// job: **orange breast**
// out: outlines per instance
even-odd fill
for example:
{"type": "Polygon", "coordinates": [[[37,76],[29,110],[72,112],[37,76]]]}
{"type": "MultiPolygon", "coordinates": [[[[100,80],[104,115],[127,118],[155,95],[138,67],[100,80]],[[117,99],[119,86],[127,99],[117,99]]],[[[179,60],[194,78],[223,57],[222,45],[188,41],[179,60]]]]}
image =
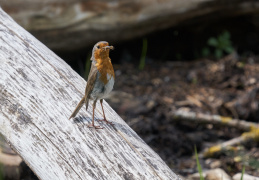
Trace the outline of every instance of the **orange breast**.
{"type": "Polygon", "coordinates": [[[96,66],[101,75],[100,78],[100,79],[104,84],[108,84],[107,83],[110,79],[109,80],[107,74],[109,74],[111,79],[112,76],[115,80],[115,77],[114,70],[110,59],[109,57],[105,59],[99,59],[99,58],[95,60],[97,61],[96,66]]]}

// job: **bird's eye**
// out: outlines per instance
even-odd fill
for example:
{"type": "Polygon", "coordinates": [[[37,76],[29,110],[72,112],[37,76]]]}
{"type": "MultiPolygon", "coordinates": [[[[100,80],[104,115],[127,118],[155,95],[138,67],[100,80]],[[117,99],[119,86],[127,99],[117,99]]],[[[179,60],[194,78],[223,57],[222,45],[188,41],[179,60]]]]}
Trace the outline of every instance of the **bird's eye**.
{"type": "Polygon", "coordinates": [[[101,48],[99,47],[101,46],[97,46],[97,49],[101,48]]]}

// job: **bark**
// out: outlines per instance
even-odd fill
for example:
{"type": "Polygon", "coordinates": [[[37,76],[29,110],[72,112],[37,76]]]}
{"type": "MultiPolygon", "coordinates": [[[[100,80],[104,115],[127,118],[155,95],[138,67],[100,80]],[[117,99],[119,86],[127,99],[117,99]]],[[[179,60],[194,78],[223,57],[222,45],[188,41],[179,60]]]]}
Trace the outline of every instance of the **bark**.
{"type": "MultiPolygon", "coordinates": [[[[86,82],[61,59],[35,38],[12,20],[1,8],[0,10],[0,128],[0,132],[11,146],[23,159],[40,179],[111,179],[179,179],[162,160],[113,110],[105,101],[104,104],[104,109],[106,113],[106,117],[114,123],[114,127],[102,123],[98,123],[105,128],[101,130],[90,129],[85,125],[91,121],[91,113],[92,103],[89,104],[89,111],[82,109],[74,120],[68,120],[68,119],[78,102],[82,98],[86,82]]],[[[100,104],[98,102],[95,118],[102,118],[102,113],[100,104]]]]}

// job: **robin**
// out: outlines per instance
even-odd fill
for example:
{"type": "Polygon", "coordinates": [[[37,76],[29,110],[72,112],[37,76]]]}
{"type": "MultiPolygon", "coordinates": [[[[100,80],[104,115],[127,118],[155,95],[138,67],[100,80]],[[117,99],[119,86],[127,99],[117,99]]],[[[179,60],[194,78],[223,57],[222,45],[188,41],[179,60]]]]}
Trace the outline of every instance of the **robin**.
{"type": "Polygon", "coordinates": [[[100,100],[101,105],[103,113],[103,117],[104,119],[99,121],[104,121],[109,124],[113,124],[106,119],[102,103],[103,103],[103,98],[104,98],[112,91],[114,84],[115,80],[115,76],[113,67],[109,55],[109,51],[114,49],[113,46],[109,46],[108,42],[104,41],[100,41],[93,47],[91,59],[92,63],[85,91],[85,95],[84,96],[79,103],[72,114],[69,118],[70,119],[76,116],[76,115],[84,104],[86,105],[86,111],[88,108],[89,100],[93,100],[93,107],[92,124],[87,127],[92,127],[96,129],[102,129],[102,127],[94,125],[94,113],[96,105],[97,100],[100,100]]]}

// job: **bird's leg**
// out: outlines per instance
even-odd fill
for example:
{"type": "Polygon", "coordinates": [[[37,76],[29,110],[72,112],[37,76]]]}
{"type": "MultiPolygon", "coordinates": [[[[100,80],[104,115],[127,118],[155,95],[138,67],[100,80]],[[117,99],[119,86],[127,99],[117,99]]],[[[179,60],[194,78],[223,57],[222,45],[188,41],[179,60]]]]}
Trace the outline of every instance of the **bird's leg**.
{"type": "Polygon", "coordinates": [[[103,128],[99,126],[95,126],[94,123],[94,113],[97,100],[95,100],[93,104],[93,109],[92,120],[92,124],[87,126],[90,128],[92,128],[92,127],[96,129],[103,129],[103,128]]]}
{"type": "Polygon", "coordinates": [[[106,119],[103,107],[102,103],[103,101],[103,99],[100,99],[101,107],[102,107],[103,115],[104,119],[98,121],[104,121],[109,124],[113,125],[114,124],[106,119]]]}

